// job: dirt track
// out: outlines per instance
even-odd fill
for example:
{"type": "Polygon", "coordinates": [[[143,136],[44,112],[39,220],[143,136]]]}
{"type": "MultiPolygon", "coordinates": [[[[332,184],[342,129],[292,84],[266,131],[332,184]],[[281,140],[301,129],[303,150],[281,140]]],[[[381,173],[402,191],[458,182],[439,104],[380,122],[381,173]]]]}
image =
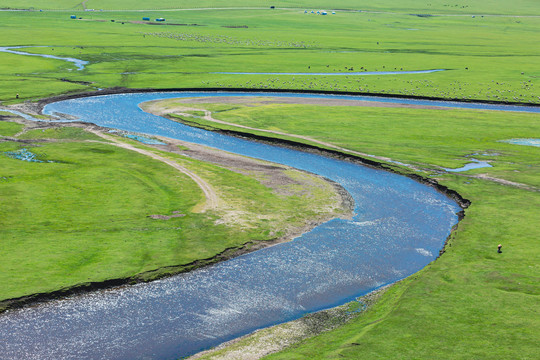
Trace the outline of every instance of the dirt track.
{"type": "MultiPolygon", "coordinates": [[[[240,128],[295,138],[301,139],[333,149],[366,158],[371,158],[387,162],[392,162],[392,159],[387,157],[371,155],[337,146],[331,143],[324,142],[310,137],[298,135],[277,131],[255,128],[224,121],[213,118],[210,111],[202,108],[180,106],[164,109],[159,104],[160,100],[156,100],[141,104],[141,108],[146,111],[156,115],[163,116],[172,113],[183,116],[192,117],[190,113],[185,113],[185,111],[203,111],[205,114],[203,118],[208,121],[240,128]]],[[[442,107],[418,105],[414,105],[368,101],[339,99],[298,98],[264,98],[262,99],[257,99],[257,103],[264,104],[294,104],[328,106],[349,106],[372,107],[398,107],[447,110],[448,108],[442,107]]],[[[254,102],[255,98],[235,97],[225,97],[195,98],[188,98],[180,100],[184,103],[202,104],[207,103],[234,103],[242,104],[254,102]]],[[[412,165],[402,164],[403,165],[416,170],[412,165]]]]}
{"type": "Polygon", "coordinates": [[[85,129],[111,142],[116,146],[143,154],[168,165],[187,175],[193,180],[194,180],[204,193],[206,198],[206,202],[203,209],[199,211],[214,209],[218,207],[219,199],[217,194],[208,183],[197,175],[173,161],[146,150],[141,149],[131,145],[124,143],[113,137],[105,134],[90,127],[85,129]]]}

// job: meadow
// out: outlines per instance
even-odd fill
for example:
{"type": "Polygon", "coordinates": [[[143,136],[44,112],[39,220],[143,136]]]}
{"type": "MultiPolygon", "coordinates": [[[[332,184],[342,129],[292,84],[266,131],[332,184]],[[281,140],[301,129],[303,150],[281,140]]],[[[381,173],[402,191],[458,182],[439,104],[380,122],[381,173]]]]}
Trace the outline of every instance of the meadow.
{"type": "MultiPolygon", "coordinates": [[[[31,102],[48,96],[96,92],[100,89],[196,89],[291,90],[392,95],[478,101],[539,104],[540,48],[540,7],[536,0],[456,2],[434,0],[424,3],[412,0],[392,1],[250,1],[249,8],[241,1],[155,1],[150,5],[139,0],[89,1],[3,0],[0,7],[30,11],[0,11],[1,46],[30,46],[20,51],[83,59],[90,62],[82,71],[65,61],[0,52],[0,100],[2,105],[31,102]],[[369,75],[340,75],[355,72],[428,70],[446,70],[429,74],[369,75]],[[236,75],[217,72],[262,72],[335,73],[339,75],[236,75]],[[336,9],[325,17],[311,11],[336,9]]],[[[540,330],[537,226],[539,202],[538,148],[504,143],[499,140],[539,137],[538,115],[484,111],[385,108],[325,107],[281,104],[245,106],[206,104],[216,118],[244,125],[308,136],[328,143],[410,164],[414,169],[386,163],[396,171],[434,179],[472,201],[456,231],[451,236],[443,256],[418,273],[392,286],[376,303],[347,324],[267,357],[271,359],[401,358],[406,359],[535,359],[540,330]],[[460,167],[474,154],[494,167],[453,174],[442,171],[440,167],[460,167]],[[503,245],[502,255],[495,252],[498,243],[503,245]]],[[[250,214],[263,210],[250,200],[265,201],[270,212],[289,211],[271,223],[263,219],[247,229],[214,224],[220,214],[191,212],[204,199],[192,181],[163,164],[111,145],[79,130],[50,130],[22,133],[17,140],[34,140],[27,147],[48,163],[23,162],[0,154],[0,221],[2,262],[0,266],[0,300],[118,277],[159,277],[164,266],[176,267],[250,241],[274,238],[273,229],[298,224],[315,214],[308,208],[302,211],[306,218],[298,219],[296,210],[304,200],[293,196],[286,201],[252,178],[203,162],[167,155],[215,184],[225,198],[239,199],[237,205],[250,214]],[[177,210],[187,215],[165,221],[148,218],[149,214],[170,214],[177,210]],[[73,209],[84,209],[83,215],[75,217],[73,209]]],[[[22,144],[10,138],[22,131],[20,124],[0,120],[0,153],[19,150],[22,144]]],[[[177,119],[212,128],[234,128],[183,116],[177,119]]]]}
{"type": "MultiPolygon", "coordinates": [[[[161,153],[196,173],[217,189],[222,204],[216,209],[200,211],[206,200],[201,190],[193,180],[164,163],[116,146],[78,127],[62,127],[31,129],[22,133],[23,125],[8,121],[0,121],[0,225],[2,262],[0,266],[0,301],[40,293],[44,293],[114,279],[148,280],[190,269],[196,260],[215,261],[214,257],[227,249],[237,249],[245,245],[287,236],[307,223],[340,213],[334,206],[336,199],[332,186],[313,176],[288,169],[278,170],[292,182],[280,189],[264,186],[264,175],[255,170],[250,174],[244,174],[216,165],[172,153],[161,153]],[[34,154],[36,162],[24,161],[10,155],[24,149],[34,154]],[[170,218],[154,219],[155,214],[170,218]]],[[[128,139],[117,137],[123,141],[160,153],[158,149],[153,149],[128,139]]]]}
{"type": "Polygon", "coordinates": [[[379,0],[368,1],[336,0],[331,3],[325,0],[276,0],[271,2],[264,0],[252,0],[248,3],[240,0],[210,0],[203,2],[192,0],[187,0],[180,2],[169,0],[161,0],[153,1],[150,5],[147,1],[135,0],[115,0],[111,1],[99,0],[89,0],[81,2],[74,0],[58,0],[53,2],[49,0],[3,0],[1,6],[5,9],[17,9],[36,10],[40,9],[63,10],[83,10],[87,9],[98,10],[140,10],[161,9],[165,10],[178,9],[221,8],[262,8],[267,9],[272,6],[277,8],[363,10],[367,11],[381,11],[404,12],[415,10],[421,10],[425,13],[440,13],[463,14],[477,13],[490,14],[520,14],[537,15],[539,11],[535,0],[517,0],[512,3],[512,7],[508,7],[506,3],[501,1],[485,2],[450,2],[446,0],[433,0],[428,3],[420,3],[414,0],[403,0],[398,2],[379,0]]]}
{"type": "Polygon", "coordinates": [[[537,42],[540,20],[528,6],[512,7],[524,17],[487,15],[469,16],[422,16],[428,9],[409,8],[410,12],[375,12],[337,11],[335,15],[320,16],[297,9],[237,9],[174,11],[113,11],[93,12],[46,11],[0,12],[0,29],[4,35],[2,46],[48,46],[27,48],[23,51],[79,58],[91,62],[84,70],[77,71],[72,64],[63,61],[4,53],[0,53],[0,99],[5,103],[17,101],[16,94],[26,101],[63,93],[89,91],[110,87],[144,88],[285,89],[435,97],[449,99],[538,103],[540,94],[535,85],[539,72],[539,52],[537,42]],[[385,71],[429,70],[446,69],[432,74],[349,76],[321,75],[249,75],[215,74],[219,72],[270,72],[335,73],[385,71]],[[166,22],[142,21],[142,17],[166,17],[166,22]],[[73,12],[79,19],[69,19],[73,12]]]}
{"type": "MultiPolygon", "coordinates": [[[[347,324],[337,329],[303,341],[283,352],[265,357],[269,359],[319,359],[356,358],[445,359],[449,357],[460,359],[534,359],[537,352],[535,337],[540,331],[538,299],[540,292],[538,273],[539,249],[536,240],[540,234],[537,224],[539,203],[539,147],[514,145],[500,141],[520,137],[530,137],[540,132],[538,114],[442,109],[415,109],[372,107],[337,107],[263,103],[261,98],[245,104],[220,104],[209,98],[207,103],[189,104],[184,99],[161,101],[164,108],[182,105],[200,109],[210,109],[214,118],[242,125],[306,136],[352,150],[387,156],[393,160],[415,166],[415,170],[388,162],[387,166],[399,172],[420,174],[454,190],[473,203],[465,211],[465,217],[451,236],[444,255],[420,272],[392,286],[376,304],[347,324]],[[451,174],[441,171],[441,167],[459,167],[468,162],[471,155],[476,158],[489,161],[492,167],[451,174]],[[497,244],[503,244],[503,253],[497,254],[497,244]]],[[[262,135],[264,133],[208,121],[196,117],[176,116],[175,119],[208,128],[232,130],[262,135]]],[[[253,339],[248,338],[230,347],[248,353],[253,339]]],[[[212,359],[227,354],[226,348],[202,359],[212,359]]],[[[280,335],[280,327],[269,332],[280,335]]],[[[302,139],[283,137],[301,143],[302,139]]]]}

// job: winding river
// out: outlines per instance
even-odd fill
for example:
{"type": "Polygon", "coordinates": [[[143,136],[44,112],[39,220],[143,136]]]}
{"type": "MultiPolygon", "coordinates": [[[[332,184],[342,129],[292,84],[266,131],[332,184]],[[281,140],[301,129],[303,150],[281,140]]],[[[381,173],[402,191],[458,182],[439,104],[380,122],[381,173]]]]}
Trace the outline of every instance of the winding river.
{"type": "Polygon", "coordinates": [[[82,60],[74,58],[66,57],[61,57],[52,55],[44,54],[37,54],[20,51],[13,49],[19,49],[39,47],[51,47],[49,46],[10,46],[8,47],[0,47],[0,52],[12,53],[13,54],[30,56],[34,56],[58,60],[62,60],[73,63],[77,68],[77,70],[83,70],[89,62],[82,60]]]}
{"type": "MultiPolygon", "coordinates": [[[[44,112],[48,114],[60,113],[74,115],[81,120],[112,128],[180,139],[287,165],[322,175],[342,185],[355,200],[355,217],[351,220],[334,219],[291,241],[245,255],[202,269],[150,283],[117,288],[85,294],[7,312],[0,315],[0,358],[5,359],[172,359],[186,356],[264,327],[298,318],[307,313],[342,304],[379,287],[399,280],[419,270],[435,259],[457,220],[456,213],[461,210],[456,203],[437,191],[403,176],[309,153],[244,140],[189,127],[142,111],[137,105],[144,101],[165,98],[222,95],[261,95],[251,94],[203,93],[145,93],[99,96],[64,101],[47,105],[44,112]]],[[[291,94],[272,94],[279,96],[307,96],[291,94]]]]}

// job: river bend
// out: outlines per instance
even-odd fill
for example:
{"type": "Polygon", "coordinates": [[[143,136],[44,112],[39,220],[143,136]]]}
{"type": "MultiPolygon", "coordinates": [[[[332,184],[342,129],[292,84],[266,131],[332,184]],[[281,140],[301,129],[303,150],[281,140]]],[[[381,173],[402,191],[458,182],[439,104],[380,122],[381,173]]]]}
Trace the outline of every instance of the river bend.
{"type": "Polygon", "coordinates": [[[94,292],[11,311],[0,315],[0,358],[7,359],[173,359],[186,356],[258,329],[297,318],[307,313],[342,304],[386,284],[397,281],[419,270],[435,259],[457,220],[456,213],[461,210],[456,203],[434,189],[399,175],[317,155],[226,136],[186,126],[142,111],[137,105],[148,100],[178,97],[209,96],[209,93],[141,93],[112,95],[69,100],[47,105],[44,112],[69,114],[101,126],[180,139],[287,165],[321,175],[340,183],[355,200],[355,217],[351,220],[334,219],[291,241],[245,255],[202,269],[149,283],[94,292]]]}

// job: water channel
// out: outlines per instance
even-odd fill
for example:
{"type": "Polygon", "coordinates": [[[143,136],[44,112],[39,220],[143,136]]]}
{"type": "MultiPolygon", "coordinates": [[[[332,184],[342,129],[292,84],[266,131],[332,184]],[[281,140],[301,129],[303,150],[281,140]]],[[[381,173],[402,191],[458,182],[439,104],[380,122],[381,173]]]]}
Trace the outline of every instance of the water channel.
{"type": "Polygon", "coordinates": [[[12,53],[13,54],[31,56],[35,56],[52,59],[62,60],[73,63],[77,68],[77,70],[82,70],[90,62],[74,58],[66,57],[61,57],[52,55],[44,54],[39,54],[31,53],[15,50],[12,49],[16,49],[32,48],[39,47],[51,47],[49,46],[11,46],[7,47],[0,47],[0,52],[12,53]]]}
{"type": "MultiPolygon", "coordinates": [[[[189,127],[142,111],[137,105],[144,101],[166,98],[204,96],[262,96],[258,94],[220,93],[183,93],[122,94],[75,99],[46,105],[44,114],[70,114],[84,121],[125,131],[165,136],[206,145],[228,151],[288,165],[324,176],[339,183],[351,194],[355,202],[355,217],[351,220],[334,219],[289,242],[254,252],[213,266],[154,282],[96,292],[10,311],[0,315],[0,353],[3,359],[174,359],[186,356],[264,327],[298,318],[307,313],[342,304],[386,284],[394,282],[419,270],[435,259],[457,219],[456,213],[461,210],[455,202],[431,188],[399,175],[313,154],[230,137],[189,127]]],[[[294,96],[327,97],[322,95],[271,94],[275,96],[294,96]]]]}

